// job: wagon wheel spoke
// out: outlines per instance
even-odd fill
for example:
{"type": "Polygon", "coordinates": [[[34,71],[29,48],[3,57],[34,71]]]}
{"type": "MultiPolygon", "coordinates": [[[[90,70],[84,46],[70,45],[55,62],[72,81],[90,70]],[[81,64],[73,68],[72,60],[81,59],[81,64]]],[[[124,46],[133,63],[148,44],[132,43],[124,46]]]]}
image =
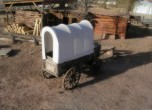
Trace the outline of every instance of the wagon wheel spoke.
{"type": "Polygon", "coordinates": [[[66,73],[63,80],[63,85],[64,89],[68,89],[66,90],[71,89],[78,84],[80,77],[80,73],[77,71],[75,70],[78,68],[73,67],[69,69],[66,73]]]}
{"type": "Polygon", "coordinates": [[[73,78],[74,86],[75,86],[79,83],[80,75],[80,73],[78,71],[75,75],[74,80],[73,78]]]}
{"type": "Polygon", "coordinates": [[[70,79],[65,82],[64,83],[64,88],[67,89],[72,89],[72,88],[74,85],[72,79],[70,79]]]}

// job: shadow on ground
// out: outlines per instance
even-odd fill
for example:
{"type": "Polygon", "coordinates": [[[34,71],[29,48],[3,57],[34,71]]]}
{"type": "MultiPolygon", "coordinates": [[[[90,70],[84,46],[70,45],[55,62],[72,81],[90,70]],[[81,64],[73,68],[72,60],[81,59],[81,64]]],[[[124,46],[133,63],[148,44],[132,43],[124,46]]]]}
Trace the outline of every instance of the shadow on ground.
{"type": "Polygon", "coordinates": [[[15,49],[16,50],[13,49],[9,56],[12,57],[16,56],[21,50],[15,49]]]}
{"type": "Polygon", "coordinates": [[[128,25],[128,27],[126,35],[127,37],[125,38],[129,39],[136,38],[141,38],[149,36],[152,36],[152,29],[144,27],[135,26],[131,25],[128,25]]]}
{"type": "Polygon", "coordinates": [[[3,48],[9,48],[11,46],[7,45],[0,45],[0,49],[3,48]]]}
{"type": "Polygon", "coordinates": [[[10,57],[13,57],[17,55],[21,50],[17,49],[13,49],[12,50],[10,45],[9,45],[0,45],[0,49],[4,49],[5,51],[5,48],[7,52],[8,49],[11,49],[8,53],[6,54],[10,57]]]}
{"type": "Polygon", "coordinates": [[[125,71],[129,71],[127,70],[140,66],[148,64],[152,62],[152,52],[147,52],[134,54],[130,54],[130,52],[127,56],[127,53],[122,51],[121,50],[119,54],[117,50],[117,57],[110,60],[107,59],[104,63],[103,61],[102,67],[98,73],[93,73],[93,75],[94,79],[80,84],[79,86],[80,88],[95,84],[96,83],[100,82],[115,76],[118,75],[125,73],[125,71]]]}

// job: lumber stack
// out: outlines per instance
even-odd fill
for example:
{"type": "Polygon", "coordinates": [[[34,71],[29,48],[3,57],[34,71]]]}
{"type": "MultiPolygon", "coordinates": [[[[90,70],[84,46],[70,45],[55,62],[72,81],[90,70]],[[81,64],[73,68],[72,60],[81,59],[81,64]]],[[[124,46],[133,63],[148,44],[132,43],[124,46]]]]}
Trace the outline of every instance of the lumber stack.
{"type": "Polygon", "coordinates": [[[7,32],[9,32],[21,34],[27,35],[32,34],[33,30],[32,30],[23,24],[17,24],[13,23],[12,25],[8,25],[6,29],[7,32]]]}
{"type": "Polygon", "coordinates": [[[28,27],[30,28],[34,28],[36,19],[40,19],[41,17],[40,13],[36,11],[23,11],[19,10],[18,12],[17,10],[14,16],[16,25],[17,24],[24,24],[28,27]]]}
{"type": "Polygon", "coordinates": [[[93,21],[94,26],[94,30],[95,34],[100,35],[101,35],[101,36],[106,34],[115,35],[119,35],[120,38],[124,39],[126,35],[126,32],[128,19],[123,17],[115,16],[97,16],[97,19],[94,19],[94,23],[93,21]]]}
{"type": "Polygon", "coordinates": [[[42,27],[42,20],[40,19],[36,19],[34,28],[33,33],[33,35],[38,36],[40,36],[41,31],[42,27]]]}

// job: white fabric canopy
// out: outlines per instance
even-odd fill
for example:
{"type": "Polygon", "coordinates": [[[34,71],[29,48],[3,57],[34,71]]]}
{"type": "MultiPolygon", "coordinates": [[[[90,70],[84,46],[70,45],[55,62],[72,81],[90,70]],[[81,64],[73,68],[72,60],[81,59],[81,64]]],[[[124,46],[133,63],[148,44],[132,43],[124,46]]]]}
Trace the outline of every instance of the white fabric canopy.
{"type": "Polygon", "coordinates": [[[52,51],[53,51],[53,56],[52,58],[55,63],[61,63],[79,58],[93,53],[94,52],[93,37],[93,28],[90,22],[86,20],[84,20],[79,23],[75,23],[68,25],[61,24],[57,26],[53,27],[44,27],[42,30],[41,36],[42,38],[42,59],[46,59],[46,53],[52,51]]]}

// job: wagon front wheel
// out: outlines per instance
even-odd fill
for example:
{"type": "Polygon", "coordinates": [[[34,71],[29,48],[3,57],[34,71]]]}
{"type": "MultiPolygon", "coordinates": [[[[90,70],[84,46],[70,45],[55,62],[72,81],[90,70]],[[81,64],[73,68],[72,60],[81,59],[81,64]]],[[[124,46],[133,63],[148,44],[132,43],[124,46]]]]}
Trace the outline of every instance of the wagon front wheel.
{"type": "Polygon", "coordinates": [[[73,88],[78,85],[81,73],[80,75],[80,73],[78,69],[79,68],[73,67],[69,69],[66,73],[63,79],[63,83],[62,84],[64,89],[69,90],[73,88]]]}

